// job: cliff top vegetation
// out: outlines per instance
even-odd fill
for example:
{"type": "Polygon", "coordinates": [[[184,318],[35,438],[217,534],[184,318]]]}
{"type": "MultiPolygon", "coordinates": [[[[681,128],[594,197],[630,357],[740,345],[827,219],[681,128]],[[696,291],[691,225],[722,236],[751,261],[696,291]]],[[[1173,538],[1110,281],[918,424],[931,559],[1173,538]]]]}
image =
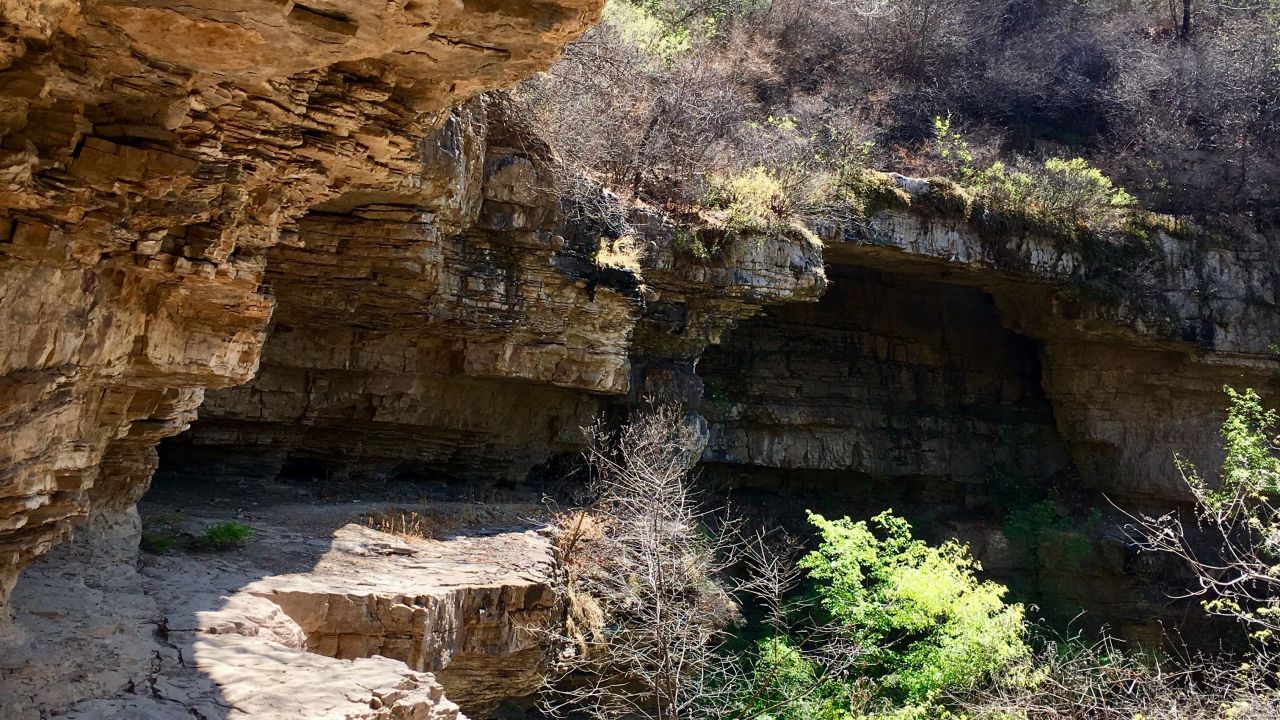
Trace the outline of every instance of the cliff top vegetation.
{"type": "MultiPolygon", "coordinates": [[[[1280,5],[1266,0],[1219,1],[866,0],[611,0],[602,23],[569,48],[561,63],[516,90],[516,97],[569,171],[590,177],[623,195],[672,208],[710,209],[729,225],[745,210],[779,220],[843,219],[851,186],[867,185],[866,168],[887,169],[914,176],[944,176],[964,186],[982,203],[1029,202],[1055,221],[1101,223],[1107,230],[1127,223],[1133,207],[1206,221],[1220,215],[1247,215],[1266,226],[1280,217],[1280,5]]],[[[967,210],[970,196],[949,194],[967,210]]]]}

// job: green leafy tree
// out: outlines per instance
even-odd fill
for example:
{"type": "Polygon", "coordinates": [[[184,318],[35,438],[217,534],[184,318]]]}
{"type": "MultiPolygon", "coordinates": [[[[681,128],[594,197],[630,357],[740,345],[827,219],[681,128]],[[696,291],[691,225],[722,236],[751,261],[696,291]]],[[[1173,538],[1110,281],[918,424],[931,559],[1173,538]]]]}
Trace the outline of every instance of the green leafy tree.
{"type": "Polygon", "coordinates": [[[1249,629],[1261,655],[1274,655],[1280,648],[1280,441],[1277,437],[1278,413],[1265,408],[1259,395],[1251,389],[1241,392],[1225,387],[1230,403],[1228,416],[1222,428],[1225,456],[1216,484],[1203,479],[1193,465],[1179,458],[1179,468],[1197,503],[1195,525],[1187,529],[1176,512],[1158,518],[1136,517],[1134,537],[1144,549],[1177,555],[1189,564],[1198,582],[1187,595],[1200,598],[1207,612],[1239,620],[1249,629]]]}
{"type": "Polygon", "coordinates": [[[799,562],[814,582],[820,604],[860,653],[859,672],[865,684],[865,707],[852,709],[865,717],[937,718],[946,716],[945,696],[974,685],[1027,656],[1029,649],[1024,638],[1024,610],[1021,605],[1004,603],[1005,587],[975,577],[981,567],[970,557],[966,547],[952,540],[935,547],[913,537],[909,523],[887,511],[866,522],[854,522],[847,518],[832,521],[813,513],[809,517],[822,536],[819,547],[799,562]]]}
{"type": "Polygon", "coordinates": [[[852,717],[851,708],[858,704],[859,688],[851,687],[821,658],[806,654],[794,639],[784,636],[775,636],[759,641],[752,671],[748,677],[744,715],[755,720],[846,720],[852,717]]]}

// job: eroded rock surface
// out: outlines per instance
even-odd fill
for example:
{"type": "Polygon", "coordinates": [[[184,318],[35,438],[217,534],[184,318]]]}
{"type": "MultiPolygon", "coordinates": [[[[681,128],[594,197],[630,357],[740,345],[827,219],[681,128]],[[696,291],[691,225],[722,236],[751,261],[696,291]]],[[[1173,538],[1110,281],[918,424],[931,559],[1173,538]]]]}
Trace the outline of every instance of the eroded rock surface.
{"type": "MultiPolygon", "coordinates": [[[[473,538],[429,558],[390,542],[378,552],[361,531],[345,529],[304,567],[170,559],[134,571],[140,523],[134,507],[162,458],[165,472],[205,484],[290,477],[339,484],[368,476],[514,482],[581,445],[580,426],[645,397],[691,402],[710,421],[706,459],[713,479],[772,492],[821,489],[830,496],[858,496],[870,505],[906,495],[951,511],[940,521],[1000,563],[1009,539],[969,514],[985,512],[1008,478],[1165,508],[1182,498],[1171,461],[1175,451],[1214,465],[1225,383],[1280,397],[1276,237],[1247,227],[1230,230],[1228,242],[1158,232],[1116,241],[1080,241],[993,229],[949,215],[944,208],[889,209],[851,227],[815,228],[725,242],[712,257],[688,247],[689,231],[652,208],[628,208],[637,254],[627,266],[602,266],[595,253],[618,229],[586,222],[552,192],[546,151],[517,130],[502,103],[481,92],[503,87],[550,63],[561,47],[595,21],[601,0],[450,2],[13,0],[0,6],[0,626],[17,571],[81,526],[76,544],[63,546],[19,588],[17,626],[1,629],[5,688],[27,711],[69,706],[85,717],[164,715],[194,708],[208,716],[451,717],[455,706],[441,697],[437,679],[465,709],[530,689],[537,679],[537,649],[512,628],[556,613],[539,560],[514,572],[484,556],[499,540],[473,538]],[[29,664],[37,643],[54,649],[44,664],[29,664]],[[146,617],[176,640],[151,638],[146,617]]],[[[1141,612],[1122,542],[1097,543],[1091,573],[1069,571],[1055,581],[1120,614],[1141,612]]],[[[259,545],[291,558],[321,547],[267,531],[259,545]]]]}
{"type": "Polygon", "coordinates": [[[828,264],[870,268],[944,284],[975,288],[992,297],[1001,326],[1036,342],[1042,387],[1051,404],[1058,430],[1084,483],[1119,499],[1164,506],[1186,499],[1172,459],[1176,452],[1205,468],[1220,462],[1218,430],[1227,411],[1222,386],[1253,387],[1268,398],[1280,398],[1280,355],[1274,351],[1280,334],[1280,268],[1275,261],[1279,239],[1241,225],[1226,242],[1207,235],[1175,237],[1158,230],[1140,237],[1080,242],[1023,233],[996,233],[934,213],[888,212],[874,216],[867,227],[845,232],[826,254],[828,264]]]}
{"type": "Polygon", "coordinates": [[[263,283],[267,250],[297,240],[301,218],[314,206],[328,202],[341,211],[373,203],[392,203],[443,215],[466,203],[427,170],[432,160],[420,139],[447,124],[447,108],[482,91],[510,84],[550,63],[562,47],[597,19],[602,0],[473,3],[335,0],[321,2],[62,0],[12,0],[0,6],[0,433],[0,610],[18,569],[66,535],[72,521],[104,501],[131,507],[155,465],[154,443],[187,427],[204,390],[244,382],[254,374],[275,300],[263,283]]]}
{"type": "Polygon", "coordinates": [[[895,209],[876,213],[862,226],[825,229],[824,261],[833,286],[816,305],[775,306],[740,324],[698,367],[707,387],[704,409],[710,421],[707,476],[714,484],[758,497],[782,496],[761,505],[802,524],[804,506],[865,517],[888,507],[910,514],[932,538],[962,537],[990,570],[1027,590],[1036,603],[1071,616],[1081,609],[1132,638],[1159,642],[1161,621],[1197,642],[1214,643],[1212,628],[1187,626],[1198,614],[1167,597],[1178,584],[1176,564],[1137,554],[1119,528],[1125,518],[1111,514],[1112,502],[1131,512],[1164,513],[1189,500],[1174,460],[1178,454],[1211,473],[1221,461],[1219,429],[1226,415],[1225,385],[1254,388],[1273,405],[1280,397],[1277,238],[1242,227],[1226,245],[1203,236],[1174,237],[1162,232],[1084,245],[1068,239],[997,231],[937,212],[895,209]],[[1014,541],[1002,533],[1009,516],[1050,497],[1077,514],[1061,520],[1063,534],[1014,541]]]}
{"type": "MultiPolygon", "coordinates": [[[[8,718],[35,718],[54,710],[75,718],[344,718],[447,720],[460,716],[458,705],[483,717],[498,701],[530,695],[541,683],[543,663],[537,632],[557,622],[562,608],[554,586],[555,564],[550,541],[535,532],[518,528],[433,540],[395,536],[344,522],[363,506],[276,508],[258,513],[247,547],[218,554],[173,553],[147,559],[136,574],[130,565],[102,562],[109,570],[83,564],[93,559],[71,555],[78,543],[67,544],[26,573],[14,596],[18,624],[30,643],[6,648],[6,660],[25,654],[20,664],[5,664],[0,694],[8,718]]],[[[190,511],[184,524],[195,529],[224,518],[190,511]]]]}
{"type": "Polygon", "coordinates": [[[468,709],[488,710],[504,699],[532,695],[542,684],[544,665],[538,632],[555,627],[563,611],[554,578],[555,563],[550,542],[532,531],[491,532],[485,537],[460,537],[447,541],[400,542],[358,525],[346,525],[334,534],[333,550],[310,572],[269,577],[245,586],[240,592],[270,601],[296,622],[304,636],[307,651],[344,660],[377,656],[399,660],[412,669],[433,672],[453,700],[468,709]],[[372,568],[366,557],[381,557],[372,568]]]}
{"type": "Polygon", "coordinates": [[[569,220],[539,159],[515,148],[496,102],[468,104],[424,143],[459,153],[436,153],[442,164],[434,170],[463,201],[449,221],[416,208],[364,207],[346,215],[311,214],[299,224],[298,245],[270,250],[267,276],[279,302],[259,374],[251,383],[208,395],[199,426],[166,448],[167,471],[314,479],[334,473],[516,481],[556,454],[573,454],[581,447],[582,431],[610,402],[670,392],[696,404],[700,389],[693,367],[704,349],[740,320],[771,304],[815,300],[826,286],[820,247],[799,235],[741,239],[712,261],[699,261],[678,249],[676,224],[658,212],[635,212],[639,251],[637,271],[598,266],[594,259],[602,233],[569,220]]]}

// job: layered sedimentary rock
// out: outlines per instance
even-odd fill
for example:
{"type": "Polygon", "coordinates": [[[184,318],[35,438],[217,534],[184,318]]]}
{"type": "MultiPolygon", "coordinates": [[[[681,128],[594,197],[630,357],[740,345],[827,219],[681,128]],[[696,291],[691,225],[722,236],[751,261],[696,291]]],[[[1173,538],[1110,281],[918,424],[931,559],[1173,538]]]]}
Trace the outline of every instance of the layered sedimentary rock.
{"type": "Polygon", "coordinates": [[[1063,472],[1068,460],[1055,426],[1053,410],[1041,385],[1039,356],[1034,342],[1003,327],[991,297],[976,289],[850,266],[832,266],[832,287],[817,304],[781,307],[743,325],[707,355],[699,370],[709,383],[707,402],[714,432],[706,461],[778,469],[846,470],[854,478],[935,478],[962,483],[981,483],[1000,468],[1014,468],[1041,479],[1063,472]]]}
{"type": "Polygon", "coordinates": [[[1226,411],[1222,386],[1253,387],[1267,397],[1280,397],[1280,357],[1274,350],[1280,334],[1280,267],[1275,263],[1277,239],[1245,227],[1217,240],[1205,234],[1172,235],[1160,230],[1113,239],[1069,239],[993,231],[935,213],[884,212],[843,238],[828,254],[828,263],[900,272],[948,285],[976,288],[991,297],[1002,327],[1035,341],[1043,386],[1061,435],[1085,484],[1120,498],[1168,502],[1182,499],[1172,457],[1176,452],[1207,468],[1220,458],[1217,432],[1226,411]]]}
{"type": "Polygon", "coordinates": [[[333,550],[307,572],[270,576],[239,588],[240,596],[264,599],[277,606],[298,626],[305,651],[343,660],[378,657],[397,660],[416,671],[431,672],[447,691],[448,698],[473,715],[486,713],[504,699],[530,696],[542,686],[545,661],[539,633],[555,629],[563,610],[555,579],[556,564],[549,539],[531,531],[495,532],[485,537],[457,537],[446,541],[398,539],[357,525],[347,525],[334,532],[333,550]]]}
{"type": "MultiPolygon", "coordinates": [[[[483,106],[462,111],[457,121],[484,157],[454,164],[485,170],[452,183],[477,182],[471,225],[451,234],[382,209],[304,222],[297,247],[277,247],[269,264],[280,307],[260,377],[244,386],[214,394],[194,432],[169,445],[165,455],[172,472],[316,478],[390,475],[484,481],[517,480],[551,456],[578,450],[581,428],[616,399],[673,398],[693,403],[710,422],[705,476],[719,486],[762,491],[762,507],[786,508],[763,497],[783,495],[798,503],[865,514],[888,506],[923,513],[934,536],[964,536],[993,571],[1013,580],[1031,577],[1062,606],[1085,607],[1137,638],[1150,632],[1170,569],[1136,560],[1120,534],[1101,532],[1090,538],[1089,562],[1036,559],[1001,534],[1004,513],[1050,494],[1083,505],[1165,510],[1185,499],[1173,461],[1176,452],[1208,468],[1215,465],[1227,384],[1280,396],[1280,365],[1271,346],[1280,335],[1272,238],[1243,228],[1218,247],[1208,236],[1157,231],[1107,241],[1004,231],[930,206],[919,183],[916,207],[881,210],[856,226],[822,229],[824,248],[798,234],[737,240],[713,257],[695,257],[680,245],[681,227],[660,213],[635,209],[629,220],[641,252],[635,272],[604,268],[590,261],[608,228],[582,228],[558,212],[536,157],[513,149],[498,115],[481,124],[483,106]]],[[[439,146],[467,146],[444,137],[439,146]]]]}
{"type": "Polygon", "coordinates": [[[245,0],[239,1],[15,0],[0,7],[0,431],[0,607],[19,567],[48,549],[96,502],[131,506],[154,466],[154,442],[184,429],[204,390],[242,382],[254,375],[274,301],[263,281],[267,249],[297,239],[300,219],[311,207],[328,202],[339,210],[388,201],[447,215],[452,198],[429,172],[420,139],[445,122],[448,107],[482,91],[510,84],[550,63],[561,48],[597,19],[601,0],[469,3],[245,0]]]}
{"type": "MultiPolygon", "coordinates": [[[[890,503],[932,508],[936,527],[967,538],[993,569],[1026,571],[990,515],[1002,492],[1053,488],[1158,509],[1182,500],[1172,454],[1213,465],[1226,385],[1257,387],[1273,404],[1280,393],[1277,239],[1249,227],[1231,228],[1226,237],[1155,230],[1112,240],[1034,234],[954,213],[922,181],[903,179],[913,204],[876,211],[856,225],[792,230],[727,239],[709,257],[681,223],[651,207],[609,208],[626,223],[588,215],[554,194],[548,152],[483,91],[508,85],[542,66],[597,17],[600,0],[470,2],[17,0],[0,7],[0,526],[0,611],[18,570],[82,524],[81,540],[34,573],[34,593],[59,564],[121,573],[86,587],[97,634],[140,625],[136,616],[114,618],[103,593],[138,593],[132,568],[140,524],[133,508],[155,469],[198,481],[384,477],[519,480],[557,456],[581,449],[580,428],[610,409],[651,398],[686,402],[708,419],[707,476],[715,482],[871,511],[890,503]],[[621,261],[597,254],[625,232],[621,261]]],[[[536,648],[511,630],[518,618],[543,620],[555,608],[545,588],[501,583],[466,596],[430,594],[381,576],[375,593],[345,577],[293,573],[220,589],[259,610],[200,641],[207,673],[220,678],[251,654],[263,675],[227,704],[206,687],[184,706],[249,707],[274,682],[264,713],[297,710],[288,693],[341,666],[358,687],[343,695],[376,716],[447,716],[456,711],[418,671],[438,671],[453,700],[481,707],[537,683],[536,648]],[[296,677],[270,671],[276,661],[310,669],[296,677]]],[[[1073,571],[1043,576],[1120,617],[1140,613],[1142,572],[1119,537],[1092,544],[1089,560],[1041,559],[1073,571]]],[[[122,642],[119,668],[75,687],[94,698],[155,681],[146,653],[122,642]]],[[[19,677],[26,657],[8,654],[0,665],[19,677]]],[[[128,704],[84,711],[138,711],[128,704]]]]}
{"type": "Polygon", "coordinates": [[[778,307],[745,324],[705,361],[702,373],[712,382],[709,403],[716,419],[707,460],[738,465],[848,471],[874,477],[931,477],[973,485],[1002,472],[1044,480],[1070,469],[1074,480],[1118,498],[1169,503],[1184,498],[1173,461],[1175,452],[1209,468],[1217,459],[1217,430],[1225,414],[1224,385],[1257,388],[1266,398],[1280,396],[1280,361],[1272,347],[1280,335],[1274,241],[1241,232],[1228,249],[1203,247],[1203,240],[1179,239],[1160,232],[1097,256],[1058,238],[995,234],[936,213],[895,211],[874,215],[867,225],[831,233],[824,256],[834,285],[818,305],[778,307]]]}
{"type": "MultiPolygon", "coordinates": [[[[537,633],[555,624],[561,611],[550,540],[524,528],[439,540],[393,536],[346,522],[359,507],[282,507],[259,511],[248,546],[218,556],[175,551],[148,560],[137,574],[131,564],[82,563],[91,559],[66,555],[66,544],[24,576],[14,601],[27,610],[17,620],[31,639],[23,665],[0,672],[0,697],[8,718],[66,717],[99,720],[106,718],[343,718],[445,720],[460,717],[459,709],[480,718],[501,700],[528,695],[540,685],[544,663],[537,633]]],[[[192,528],[223,519],[187,509],[185,523],[192,528]]]]}
{"type": "Polygon", "coordinates": [[[165,448],[169,471],[311,479],[339,475],[439,477],[467,480],[517,480],[554,455],[578,451],[582,432],[611,400],[672,393],[695,403],[700,393],[692,368],[701,352],[728,327],[773,302],[815,300],[825,286],[819,247],[799,233],[771,238],[743,238],[713,262],[697,262],[677,249],[677,225],[658,212],[634,211],[639,268],[625,269],[599,265],[594,259],[607,229],[575,222],[551,193],[546,168],[504,126],[500,105],[490,102],[461,107],[440,132],[425,139],[458,203],[445,217],[412,207],[366,206],[341,215],[314,212],[299,223],[298,243],[269,251],[267,279],[279,303],[259,374],[251,383],[209,396],[198,427],[165,448]]]}
{"type": "Polygon", "coordinates": [[[797,235],[740,239],[714,258],[699,258],[681,250],[678,225],[656,212],[635,210],[631,219],[641,252],[635,272],[593,264],[602,228],[582,228],[559,214],[536,156],[522,152],[480,103],[458,112],[432,145],[464,149],[438,169],[470,204],[446,222],[383,206],[303,221],[297,245],[272,249],[269,276],[280,305],[260,375],[253,382],[212,396],[200,424],[166,451],[173,471],[316,478],[335,473],[443,476],[465,480],[518,479],[547,458],[579,448],[581,428],[614,398],[673,397],[699,404],[712,429],[705,461],[730,467],[838,471],[864,479],[941,480],[980,496],[993,493],[993,481],[1090,489],[1151,508],[1182,500],[1172,456],[1178,452],[1207,467],[1216,463],[1217,429],[1226,409],[1222,385],[1257,387],[1267,397],[1280,393],[1273,239],[1244,229],[1218,248],[1202,235],[1175,236],[1162,231],[1111,241],[1001,232],[928,206],[880,211],[858,226],[823,229],[825,249],[797,235]]]}
{"type": "Polygon", "coordinates": [[[754,497],[784,496],[789,501],[762,503],[784,520],[802,521],[805,506],[863,516],[891,507],[916,519],[928,537],[964,537],[990,570],[1010,581],[1035,584],[1031,596],[1069,617],[1082,608],[1134,638],[1159,639],[1158,620],[1180,626],[1190,615],[1168,601],[1168,587],[1177,587],[1175,564],[1135,554],[1111,509],[1165,512],[1189,500],[1174,459],[1179,454],[1212,474],[1221,458],[1219,432],[1228,402],[1222,386],[1253,387],[1272,405],[1280,398],[1277,240],[1242,227],[1226,243],[1200,235],[1173,236],[1163,231],[1112,240],[1063,238],[999,230],[930,208],[883,210],[856,227],[827,228],[824,258],[832,287],[816,305],[781,305],[743,323],[698,366],[707,388],[704,405],[711,427],[706,476],[714,483],[754,497]],[[1028,548],[1001,532],[1010,515],[1043,498],[1056,498],[1076,513],[1061,520],[1071,542],[1050,531],[1028,548]],[[1091,509],[1104,515],[1086,523],[1091,509]]]}

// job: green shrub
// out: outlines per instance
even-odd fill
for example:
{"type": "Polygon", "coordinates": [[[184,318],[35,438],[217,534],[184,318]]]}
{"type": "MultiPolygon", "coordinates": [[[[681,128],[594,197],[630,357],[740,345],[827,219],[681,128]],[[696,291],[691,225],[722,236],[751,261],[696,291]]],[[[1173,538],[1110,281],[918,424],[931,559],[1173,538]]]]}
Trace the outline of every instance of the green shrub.
{"type": "Polygon", "coordinates": [[[229,550],[242,546],[246,543],[251,533],[251,527],[231,520],[206,527],[199,536],[191,540],[191,548],[198,551],[213,552],[229,550]]]}
{"type": "Polygon", "coordinates": [[[183,518],[175,513],[163,513],[155,515],[148,515],[143,518],[143,526],[139,544],[139,548],[142,552],[155,555],[163,555],[183,544],[179,528],[183,518]]]}
{"type": "Polygon", "coordinates": [[[1228,417],[1221,430],[1226,454],[1222,468],[1220,487],[1215,491],[1210,491],[1206,494],[1210,507],[1220,507],[1243,494],[1259,502],[1266,502],[1280,492],[1280,462],[1275,454],[1275,433],[1280,417],[1275,410],[1266,409],[1256,391],[1248,389],[1242,393],[1226,386],[1225,390],[1230,401],[1228,417]]]}
{"type": "Polygon", "coordinates": [[[1049,158],[1039,165],[1020,158],[1009,164],[997,161],[984,169],[970,173],[965,178],[973,192],[989,207],[1007,216],[1020,217],[1028,227],[1036,230],[1060,233],[1082,228],[1097,230],[1112,230],[1127,227],[1136,204],[1135,198],[1082,158],[1067,159],[1049,158]]]}
{"type": "Polygon", "coordinates": [[[1046,499],[1010,512],[1005,518],[1002,529],[1007,538],[1027,552],[1035,553],[1045,532],[1061,530],[1066,527],[1067,522],[1057,503],[1046,499]]]}
{"type": "Polygon", "coordinates": [[[743,714],[755,720],[846,720],[850,718],[851,691],[835,678],[825,677],[819,663],[805,656],[795,642],[789,638],[777,636],[760,640],[748,685],[751,691],[743,714]]]}
{"type": "Polygon", "coordinates": [[[963,219],[969,218],[973,207],[973,198],[965,188],[951,179],[943,177],[932,177],[928,179],[930,192],[917,199],[917,204],[922,203],[933,208],[945,216],[963,219]]]}
{"type": "Polygon", "coordinates": [[[845,209],[837,173],[794,164],[766,167],[758,164],[744,171],[712,174],[703,179],[704,189],[693,208],[705,225],[695,230],[692,236],[683,238],[677,232],[676,247],[685,254],[704,259],[714,256],[728,245],[744,238],[751,238],[760,246],[768,240],[789,239],[793,241],[821,244],[820,240],[806,225],[817,220],[831,220],[841,214],[836,209],[845,209]]]}
{"type": "MultiPolygon", "coordinates": [[[[1225,456],[1216,488],[1202,478],[1195,467],[1179,457],[1178,466],[1202,505],[1212,513],[1228,509],[1238,513],[1254,513],[1259,505],[1266,508],[1269,500],[1280,492],[1280,461],[1274,452],[1280,437],[1276,437],[1276,428],[1280,421],[1280,414],[1263,406],[1260,395],[1252,389],[1239,392],[1230,387],[1223,387],[1229,399],[1228,415],[1220,431],[1224,444],[1225,456]]],[[[1275,518],[1267,518],[1254,522],[1255,526],[1269,525],[1280,518],[1280,511],[1275,518]]]]}
{"type": "Polygon", "coordinates": [[[1144,240],[1150,237],[1151,233],[1160,232],[1172,236],[1186,235],[1192,230],[1188,226],[1173,216],[1134,208],[1125,217],[1120,226],[1121,231],[1128,235],[1144,240]]]}
{"type": "Polygon", "coordinates": [[[756,166],[742,173],[713,175],[707,179],[708,187],[701,203],[704,207],[725,212],[724,228],[732,237],[747,233],[766,235],[781,231],[793,209],[792,202],[777,172],[760,166],[756,166]]]}
{"type": "Polygon", "coordinates": [[[908,522],[886,511],[867,522],[854,523],[847,518],[832,521],[811,513],[810,520],[821,532],[821,546],[800,561],[815,585],[822,606],[863,653],[863,675],[873,684],[870,717],[943,717],[945,694],[977,684],[1029,654],[1024,637],[1024,608],[1019,604],[1005,604],[1006,587],[974,576],[981,567],[969,555],[966,547],[952,540],[935,547],[913,538],[908,522]]]}
{"type": "Polygon", "coordinates": [[[1082,158],[1067,159],[1049,158],[1043,164],[1044,175],[1037,187],[1036,200],[1040,203],[1042,212],[1051,217],[1061,217],[1086,224],[1094,218],[1094,213],[1121,208],[1130,208],[1136,205],[1136,199],[1122,188],[1116,187],[1109,178],[1082,158]]]}
{"type": "Polygon", "coordinates": [[[1029,208],[1037,180],[1023,163],[1015,163],[1014,167],[998,161],[985,168],[972,174],[969,179],[972,188],[986,203],[1002,209],[1016,210],[1029,208]]]}
{"type": "MultiPolygon", "coordinates": [[[[1138,232],[1141,225],[1160,224],[1161,218],[1144,216],[1137,220],[1136,199],[1083,158],[1050,158],[1038,164],[1023,158],[1015,158],[1009,163],[998,161],[979,169],[968,142],[953,127],[949,116],[934,118],[934,136],[935,152],[954,178],[968,187],[987,208],[998,212],[1005,220],[1018,219],[1025,228],[1056,233],[1086,227],[1096,230],[1122,229],[1127,232],[1138,232]]],[[[944,210],[948,199],[960,200],[952,190],[949,197],[941,192],[944,210]]],[[[931,179],[931,186],[945,187],[945,183],[931,179]]],[[[968,203],[962,206],[967,216],[968,203]]]]}
{"type": "Polygon", "coordinates": [[[1205,481],[1191,464],[1179,457],[1178,466],[1197,502],[1197,525],[1213,530],[1204,534],[1218,539],[1214,548],[1202,549],[1203,540],[1189,536],[1173,513],[1157,518],[1143,518],[1141,532],[1144,548],[1168,553],[1183,560],[1195,574],[1199,588],[1191,591],[1209,613],[1231,618],[1245,625],[1261,657],[1274,657],[1280,648],[1280,501],[1280,413],[1265,407],[1258,393],[1250,388],[1240,392],[1224,387],[1230,401],[1227,418],[1221,429],[1225,455],[1216,484],[1205,481]]]}
{"type": "Polygon", "coordinates": [[[156,555],[163,555],[178,546],[179,539],[172,534],[153,532],[148,532],[144,531],[141,536],[139,544],[139,549],[146,553],[156,555]]]}
{"type": "Polygon", "coordinates": [[[720,249],[716,247],[709,248],[700,235],[696,228],[688,228],[679,224],[674,230],[674,248],[678,253],[704,261],[708,260],[720,249]]]}
{"type": "Polygon", "coordinates": [[[848,203],[855,208],[857,214],[866,215],[881,209],[907,208],[911,206],[911,198],[888,173],[863,168],[850,168],[840,177],[839,184],[848,203]]]}
{"type": "Polygon", "coordinates": [[[1061,559],[1075,566],[1082,564],[1093,550],[1093,544],[1087,536],[1100,528],[1104,519],[1100,510],[1094,508],[1082,519],[1074,516],[1052,499],[1045,499],[1028,506],[1009,512],[1004,519],[1002,529],[1006,537],[1036,563],[1040,563],[1041,544],[1046,535],[1054,535],[1053,540],[1059,543],[1061,559]],[[1084,532],[1076,531],[1075,527],[1080,527],[1084,532]]]}
{"type": "Polygon", "coordinates": [[[623,1],[607,2],[602,15],[602,22],[615,30],[620,40],[640,50],[657,61],[667,61],[677,54],[687,51],[691,45],[691,35],[688,26],[673,26],[660,20],[645,8],[638,4],[623,1]]]}

